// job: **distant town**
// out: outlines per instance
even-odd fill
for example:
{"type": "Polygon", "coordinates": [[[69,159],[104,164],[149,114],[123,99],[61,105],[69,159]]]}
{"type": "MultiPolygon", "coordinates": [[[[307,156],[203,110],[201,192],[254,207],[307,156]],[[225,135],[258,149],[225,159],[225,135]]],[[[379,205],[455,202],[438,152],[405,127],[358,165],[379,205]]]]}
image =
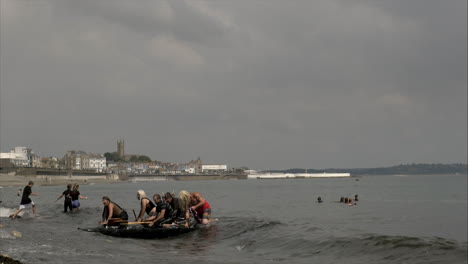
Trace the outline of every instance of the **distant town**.
{"type": "Polygon", "coordinates": [[[66,152],[63,157],[41,157],[35,153],[31,148],[23,147],[15,147],[8,152],[0,153],[0,169],[13,168],[35,168],[65,170],[77,170],[90,171],[102,173],[121,174],[177,174],[224,173],[230,171],[234,171],[238,172],[243,169],[228,169],[227,164],[202,164],[202,159],[192,160],[185,164],[169,162],[153,161],[147,155],[125,154],[125,140],[117,140],[117,152],[107,152],[103,154],[88,153],[81,150],[71,150],[66,152]]]}
{"type": "Polygon", "coordinates": [[[269,173],[299,174],[304,173],[314,174],[325,173],[329,175],[334,174],[347,173],[354,176],[361,175],[391,175],[456,174],[467,174],[468,165],[463,163],[447,164],[406,164],[389,167],[367,168],[329,169],[305,169],[299,168],[283,170],[266,170],[262,171],[250,170],[246,167],[236,168],[229,168],[227,164],[204,164],[200,158],[184,163],[179,163],[156,161],[145,155],[129,154],[125,153],[125,144],[124,140],[117,140],[117,151],[113,152],[106,152],[102,154],[88,153],[81,150],[71,150],[66,152],[63,157],[41,157],[35,153],[31,148],[16,146],[8,152],[4,152],[0,153],[0,172],[11,171],[17,169],[31,168],[42,169],[42,172],[36,174],[43,174],[47,172],[51,175],[54,175],[49,171],[77,171],[121,175],[189,175],[212,174],[246,174],[269,173]]]}

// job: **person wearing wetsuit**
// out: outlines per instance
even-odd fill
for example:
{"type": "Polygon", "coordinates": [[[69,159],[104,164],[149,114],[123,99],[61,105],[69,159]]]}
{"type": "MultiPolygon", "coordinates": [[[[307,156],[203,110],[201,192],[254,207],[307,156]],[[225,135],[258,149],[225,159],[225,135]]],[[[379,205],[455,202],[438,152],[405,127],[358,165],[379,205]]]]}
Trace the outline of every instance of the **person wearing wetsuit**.
{"type": "Polygon", "coordinates": [[[70,194],[71,198],[72,208],[79,211],[80,205],[79,199],[87,199],[87,197],[81,196],[80,192],[79,191],[79,186],[78,184],[74,184],[73,188],[70,194]]]}
{"type": "Polygon", "coordinates": [[[149,218],[147,220],[152,222],[148,226],[160,227],[173,221],[173,210],[171,206],[167,202],[163,201],[162,200],[160,195],[158,194],[153,195],[153,199],[156,205],[156,215],[149,218]]]}
{"type": "Polygon", "coordinates": [[[102,225],[106,225],[108,224],[110,219],[121,220],[128,220],[128,216],[127,212],[114,202],[112,202],[108,196],[104,196],[102,199],[102,204],[103,202],[104,207],[102,215],[102,221],[99,223],[102,225]]]}
{"type": "Polygon", "coordinates": [[[181,211],[179,199],[178,197],[173,197],[173,195],[169,192],[167,192],[164,197],[167,203],[169,203],[174,211],[174,213],[173,217],[176,218],[180,218],[182,213],[181,211]]]}
{"type": "Polygon", "coordinates": [[[151,218],[151,216],[156,215],[156,207],[153,202],[149,199],[147,198],[146,194],[143,190],[139,190],[138,192],[137,190],[137,199],[141,201],[141,207],[140,212],[137,218],[136,217],[136,222],[142,221],[144,219],[145,211],[151,218]]]}

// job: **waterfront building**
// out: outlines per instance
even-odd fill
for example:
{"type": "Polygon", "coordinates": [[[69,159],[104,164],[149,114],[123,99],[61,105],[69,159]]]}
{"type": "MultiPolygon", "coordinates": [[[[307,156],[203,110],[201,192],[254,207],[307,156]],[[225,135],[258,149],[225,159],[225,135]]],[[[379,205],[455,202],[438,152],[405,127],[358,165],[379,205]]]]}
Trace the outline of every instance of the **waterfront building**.
{"type": "Polygon", "coordinates": [[[87,154],[82,156],[82,169],[89,169],[94,170],[98,172],[102,172],[106,167],[106,159],[103,155],[99,154],[87,154]]]}
{"type": "Polygon", "coordinates": [[[227,170],[227,165],[213,165],[215,164],[210,165],[206,164],[208,165],[202,165],[202,172],[205,173],[215,173],[226,172],[227,170]]]}
{"type": "Polygon", "coordinates": [[[64,159],[65,169],[70,170],[81,170],[82,168],[82,156],[87,154],[86,153],[86,152],[79,150],[77,151],[73,150],[71,151],[67,151],[67,152],[63,159],[64,159]]]}
{"type": "Polygon", "coordinates": [[[0,153],[0,159],[8,160],[12,164],[16,167],[32,167],[33,165],[33,160],[37,160],[36,156],[37,157],[34,153],[30,148],[18,146],[8,152],[4,153],[0,153]]]}
{"type": "Polygon", "coordinates": [[[78,151],[72,150],[74,151],[68,151],[64,158],[65,169],[82,170],[93,170],[101,172],[106,168],[107,164],[106,159],[103,155],[99,154],[95,154],[87,153],[83,151],[79,150],[78,151]]]}
{"type": "Polygon", "coordinates": [[[42,157],[40,161],[41,163],[40,167],[43,168],[51,168],[58,169],[59,167],[59,159],[55,157],[44,157],[43,159],[42,157]]]}
{"type": "Polygon", "coordinates": [[[40,168],[42,164],[41,161],[41,157],[33,153],[32,154],[30,158],[31,167],[40,168]]]}
{"type": "Polygon", "coordinates": [[[200,158],[196,159],[198,160],[192,160],[187,164],[186,165],[186,170],[187,170],[194,171],[190,173],[201,173],[202,171],[202,162],[200,158]]]}

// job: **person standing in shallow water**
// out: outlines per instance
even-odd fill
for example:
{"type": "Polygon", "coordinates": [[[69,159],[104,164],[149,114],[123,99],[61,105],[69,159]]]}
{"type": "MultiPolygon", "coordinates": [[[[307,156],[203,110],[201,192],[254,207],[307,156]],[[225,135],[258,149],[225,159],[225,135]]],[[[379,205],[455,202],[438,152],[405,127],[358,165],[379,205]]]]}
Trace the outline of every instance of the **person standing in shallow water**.
{"type": "Polygon", "coordinates": [[[69,208],[71,212],[72,210],[72,199],[71,195],[72,189],[71,191],[72,185],[73,184],[68,184],[67,187],[67,189],[59,196],[55,202],[59,200],[60,199],[65,196],[64,203],[64,211],[62,212],[66,213],[69,208]]]}
{"type": "Polygon", "coordinates": [[[74,184],[73,188],[70,194],[71,198],[72,208],[74,210],[79,210],[80,206],[79,198],[80,199],[87,199],[87,197],[81,195],[79,191],[79,184],[74,184]]]}
{"type": "Polygon", "coordinates": [[[19,213],[24,209],[30,207],[32,207],[33,215],[35,218],[36,214],[36,207],[34,203],[29,197],[31,195],[40,195],[37,193],[33,193],[32,191],[32,187],[34,184],[34,182],[33,181],[29,181],[28,185],[24,187],[24,188],[21,201],[19,208],[11,217],[12,219],[16,218],[19,213]]]}

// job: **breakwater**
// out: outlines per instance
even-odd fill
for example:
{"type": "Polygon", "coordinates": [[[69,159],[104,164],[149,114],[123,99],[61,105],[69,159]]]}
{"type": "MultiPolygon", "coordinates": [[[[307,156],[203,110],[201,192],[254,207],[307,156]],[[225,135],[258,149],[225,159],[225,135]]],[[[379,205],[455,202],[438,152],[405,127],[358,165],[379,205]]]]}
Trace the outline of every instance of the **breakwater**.
{"type": "Polygon", "coordinates": [[[100,172],[81,170],[68,170],[54,169],[32,168],[2,168],[0,173],[15,176],[22,176],[43,181],[46,183],[53,183],[59,181],[70,180],[83,182],[96,181],[129,181],[134,182],[172,180],[180,181],[191,180],[219,180],[242,179],[247,179],[247,175],[239,173],[202,174],[124,174],[115,174],[100,172]]]}
{"type": "Polygon", "coordinates": [[[190,180],[220,180],[243,179],[247,179],[247,174],[224,173],[226,174],[148,174],[128,175],[128,180],[133,182],[146,181],[156,181],[175,180],[179,181],[190,180]]]}

